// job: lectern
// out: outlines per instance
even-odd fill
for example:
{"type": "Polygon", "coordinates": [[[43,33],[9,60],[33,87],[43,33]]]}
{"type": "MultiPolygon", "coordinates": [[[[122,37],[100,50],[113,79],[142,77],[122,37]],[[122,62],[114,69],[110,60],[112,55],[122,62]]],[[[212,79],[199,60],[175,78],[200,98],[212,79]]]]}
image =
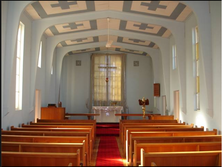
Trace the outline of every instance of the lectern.
{"type": "Polygon", "coordinates": [[[145,105],[149,105],[149,100],[144,98],[143,96],[142,101],[140,98],[139,101],[139,105],[142,105],[143,117],[144,120],[145,118],[145,112],[146,108],[145,110],[145,105]]]}

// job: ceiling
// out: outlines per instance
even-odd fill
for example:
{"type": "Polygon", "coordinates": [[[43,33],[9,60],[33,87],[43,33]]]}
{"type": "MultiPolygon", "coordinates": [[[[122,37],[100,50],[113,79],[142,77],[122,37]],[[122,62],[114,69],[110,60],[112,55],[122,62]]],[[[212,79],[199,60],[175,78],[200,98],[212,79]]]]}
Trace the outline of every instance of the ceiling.
{"type": "MultiPolygon", "coordinates": [[[[106,11],[116,11],[120,13],[128,13],[136,15],[147,16],[147,17],[151,16],[158,19],[165,19],[177,22],[184,22],[189,15],[193,12],[189,7],[183,4],[178,1],[39,1],[33,3],[26,7],[26,12],[30,15],[33,20],[37,20],[72,15],[86,13],[90,14],[91,12],[106,11]]],[[[127,44],[125,48],[110,48],[110,50],[127,53],[132,53],[140,55],[148,55],[145,52],[131,49],[131,46],[134,45],[156,49],[160,48],[153,42],[148,39],[146,40],[142,40],[135,38],[129,37],[129,38],[121,36],[121,32],[129,32],[136,33],[164,38],[169,38],[171,34],[170,30],[160,25],[149,24],[141,22],[134,21],[127,19],[110,18],[109,25],[109,30],[116,30],[119,32],[119,36],[110,34],[110,39],[117,45],[122,43],[127,44]]],[[[108,29],[108,25],[107,18],[100,18],[91,20],[86,17],[84,20],[76,22],[69,22],[61,24],[57,24],[50,27],[45,31],[46,36],[49,37],[66,34],[70,34],[70,39],[65,40],[60,42],[56,47],[64,47],[74,45],[81,45],[98,42],[102,42],[104,46],[104,44],[107,40],[107,33],[103,35],[95,36],[92,35],[88,37],[79,38],[75,38],[75,34],[82,32],[90,31],[94,30],[99,31],[103,30],[108,29]]],[[[107,50],[105,46],[94,48],[86,48],[82,50],[74,50],[69,52],[69,54],[107,50]]]]}

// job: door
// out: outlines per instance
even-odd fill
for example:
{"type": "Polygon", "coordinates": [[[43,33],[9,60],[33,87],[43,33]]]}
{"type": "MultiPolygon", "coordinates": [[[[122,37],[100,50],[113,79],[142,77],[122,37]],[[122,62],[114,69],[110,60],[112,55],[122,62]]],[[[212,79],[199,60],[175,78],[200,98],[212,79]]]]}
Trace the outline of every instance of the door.
{"type": "Polygon", "coordinates": [[[166,99],[166,95],[163,95],[162,98],[162,109],[163,115],[168,115],[168,113],[166,113],[166,105],[167,107],[166,99]]]}
{"type": "Polygon", "coordinates": [[[34,122],[37,122],[37,118],[42,118],[40,117],[41,115],[40,116],[41,110],[41,91],[37,89],[36,88],[35,95],[35,118],[34,122]]]}

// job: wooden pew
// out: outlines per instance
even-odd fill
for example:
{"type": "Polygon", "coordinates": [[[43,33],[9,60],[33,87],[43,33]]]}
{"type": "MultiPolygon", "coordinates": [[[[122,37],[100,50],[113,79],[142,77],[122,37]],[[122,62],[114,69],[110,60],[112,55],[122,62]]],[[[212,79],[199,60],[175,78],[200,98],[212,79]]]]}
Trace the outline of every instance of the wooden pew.
{"type": "Polygon", "coordinates": [[[193,124],[189,125],[185,125],[181,124],[177,125],[178,124],[174,125],[158,125],[160,124],[156,125],[136,124],[135,125],[129,124],[131,125],[128,124],[124,125],[123,124],[122,129],[121,136],[120,137],[121,143],[123,143],[126,137],[125,138],[126,134],[126,131],[130,129],[132,129],[139,130],[139,131],[143,130],[143,131],[148,128],[189,128],[185,130],[189,131],[189,129],[196,130],[198,131],[201,130],[201,131],[204,130],[202,126],[201,129],[198,128],[192,129],[193,128],[193,124]]]}
{"type": "Polygon", "coordinates": [[[140,136],[132,137],[132,135],[130,135],[129,155],[129,161],[131,165],[133,161],[132,159],[134,152],[134,143],[140,144],[138,143],[171,143],[194,142],[221,142],[222,136],[222,135],[211,135],[193,136],[167,136],[163,137],[163,136],[152,137],[140,136]]]}
{"type": "MultiPolygon", "coordinates": [[[[136,127],[134,126],[147,125],[185,125],[185,122],[181,123],[151,123],[147,122],[149,123],[143,122],[126,122],[120,121],[119,128],[119,135],[121,139],[124,127],[129,126],[131,126],[129,125],[136,127]]],[[[191,126],[193,125],[192,123],[191,126]]]]}
{"type": "MultiPolygon", "coordinates": [[[[85,141],[84,141],[81,143],[39,143],[21,142],[6,142],[2,141],[1,144],[1,151],[21,152],[36,152],[61,153],[74,153],[78,151],[76,150],[80,150],[80,163],[84,166],[86,166],[86,161],[87,155],[85,149],[85,141]]],[[[89,165],[88,163],[87,165],[89,165]]]]}
{"type": "Polygon", "coordinates": [[[174,115],[151,115],[150,118],[152,120],[174,120],[174,115]]]}
{"type": "MultiPolygon", "coordinates": [[[[2,141],[15,142],[27,142],[44,143],[80,143],[84,140],[85,141],[87,140],[87,137],[81,136],[33,136],[15,135],[1,135],[1,139],[2,141]]],[[[87,154],[87,159],[89,162],[91,161],[92,149],[89,147],[87,142],[85,142],[86,154],[87,154]]]]}
{"type": "Polygon", "coordinates": [[[94,140],[93,136],[94,136],[92,133],[91,128],[16,128],[13,126],[11,126],[11,131],[47,131],[62,132],[76,132],[74,133],[79,132],[87,132],[91,135],[89,135],[90,139],[91,142],[92,140],[92,149],[94,145],[94,140]]]}
{"type": "Polygon", "coordinates": [[[3,151],[1,152],[1,156],[2,166],[80,166],[80,155],[79,150],[75,153],[68,153],[70,154],[64,153],[49,153],[29,152],[13,152],[3,151]]]}
{"type": "MultiPolygon", "coordinates": [[[[130,143],[129,142],[129,136],[131,132],[149,132],[154,131],[152,132],[163,131],[161,132],[168,131],[166,132],[174,131],[172,132],[181,131],[204,131],[204,127],[198,128],[167,128],[161,127],[163,128],[129,128],[125,131],[124,131],[123,135],[123,139],[122,143],[126,143],[128,147],[130,143]]],[[[124,146],[127,146],[123,144],[124,152],[125,154],[126,147],[124,146]]]]}
{"type": "Polygon", "coordinates": [[[92,125],[95,131],[95,135],[96,133],[96,120],[73,120],[75,121],[71,120],[67,121],[61,120],[55,121],[57,120],[51,120],[50,122],[50,119],[47,123],[46,121],[40,122],[42,121],[35,123],[34,124],[31,120],[30,125],[92,125]]]}
{"type": "Polygon", "coordinates": [[[201,142],[179,143],[138,143],[134,142],[134,149],[135,147],[133,158],[133,166],[137,166],[140,162],[141,160],[141,156],[140,152],[142,148],[145,153],[155,152],[175,152],[194,151],[210,151],[221,150],[221,142],[201,142]]]}
{"type": "MultiPolygon", "coordinates": [[[[161,124],[168,123],[166,124],[173,123],[178,123],[178,121],[176,120],[120,120],[119,124],[119,128],[121,129],[123,124],[128,123],[128,124],[131,123],[140,123],[155,124],[161,124]]],[[[182,123],[185,124],[185,123],[186,122],[182,123]]]]}
{"type": "Polygon", "coordinates": [[[151,166],[151,162],[152,164],[152,166],[221,166],[221,151],[200,151],[172,152],[159,152],[145,153],[142,149],[142,155],[141,166],[151,166]]]}
{"type": "Polygon", "coordinates": [[[134,137],[140,136],[143,137],[156,137],[175,136],[190,136],[207,135],[217,135],[217,130],[215,129],[212,131],[164,131],[149,131],[143,132],[145,131],[130,132],[128,135],[128,129],[127,132],[125,144],[123,148],[124,153],[126,156],[127,161],[128,163],[129,148],[131,140],[130,141],[129,136],[134,137]]]}
{"type": "Polygon", "coordinates": [[[92,139],[94,143],[95,135],[96,135],[95,131],[95,127],[92,125],[83,125],[85,124],[79,125],[37,125],[39,124],[35,125],[28,125],[22,124],[21,126],[25,128],[90,128],[92,133],[92,139]]]}
{"type": "Polygon", "coordinates": [[[85,123],[96,123],[96,120],[71,120],[63,119],[65,120],[60,120],[52,119],[54,120],[48,119],[38,119],[37,117],[37,123],[46,122],[59,122],[63,123],[61,122],[65,123],[63,122],[72,123],[78,123],[76,122],[85,123]]]}

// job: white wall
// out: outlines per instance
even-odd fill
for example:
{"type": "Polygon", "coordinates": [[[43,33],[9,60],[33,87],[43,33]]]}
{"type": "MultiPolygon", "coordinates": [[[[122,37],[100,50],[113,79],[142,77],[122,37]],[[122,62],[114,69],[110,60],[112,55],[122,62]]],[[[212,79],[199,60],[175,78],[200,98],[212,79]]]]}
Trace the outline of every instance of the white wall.
{"type": "MultiPolygon", "coordinates": [[[[86,102],[88,99],[90,95],[90,57],[91,53],[87,53],[83,54],[80,54],[68,56],[65,56],[63,60],[62,66],[61,79],[60,100],[62,102],[62,106],[66,108],[66,113],[88,113],[89,111],[86,106],[86,102]],[[76,66],[76,60],[81,60],[81,66],[76,66]]],[[[82,117],[78,116],[80,117],[70,117],[73,119],[87,119],[86,117],[82,117]]]]}
{"type": "MultiPolygon", "coordinates": [[[[90,93],[90,53],[86,53],[84,54],[80,54],[69,56],[65,56],[63,60],[61,79],[61,89],[60,98],[64,108],[66,106],[66,112],[71,113],[88,113],[88,110],[86,106],[86,103],[89,97],[90,93]],[[81,60],[82,64],[81,66],[76,66],[76,60],[81,60]]],[[[138,103],[138,99],[142,99],[144,97],[149,99],[150,105],[146,107],[146,110],[153,111],[153,76],[152,63],[151,58],[147,56],[143,56],[128,54],[126,60],[127,60],[126,67],[126,94],[127,104],[130,113],[142,113],[142,110],[138,103]],[[133,61],[139,61],[139,66],[133,67],[133,61]]],[[[76,117],[72,119],[85,119],[85,117],[76,117]]],[[[138,119],[138,117],[135,118],[138,119]]]]}
{"type": "Polygon", "coordinates": [[[24,42],[25,40],[24,49],[24,56],[23,61],[24,59],[23,66],[23,95],[22,106],[22,110],[16,111],[15,108],[15,58],[14,56],[14,61],[12,77],[12,83],[10,89],[10,99],[11,99],[9,103],[10,106],[8,112],[3,117],[3,124],[2,128],[6,130],[7,128],[8,130],[10,126],[18,126],[22,123],[26,123],[33,120],[34,118],[34,112],[31,112],[30,101],[30,79],[31,75],[30,70],[30,64],[31,58],[30,54],[31,40],[32,33],[31,28],[31,22],[29,18],[24,14],[22,14],[20,20],[24,23],[25,27],[25,35],[24,42]]]}
{"type": "MultiPolygon", "coordinates": [[[[142,114],[142,107],[138,104],[138,100],[143,98],[144,97],[149,100],[149,104],[150,105],[146,106],[146,111],[153,111],[154,102],[153,93],[153,82],[154,84],[153,75],[152,62],[151,57],[147,56],[142,56],[129,54],[127,55],[126,72],[126,96],[127,104],[129,108],[129,113],[135,113],[142,114]],[[139,66],[133,66],[133,61],[139,61],[139,66]]],[[[131,117],[128,119],[144,119],[141,117],[131,117]]]]}
{"type": "MultiPolygon", "coordinates": [[[[200,106],[200,110],[196,111],[195,112],[194,107],[195,78],[193,76],[193,64],[192,41],[192,28],[196,26],[197,22],[193,14],[189,16],[185,23],[186,60],[186,78],[187,76],[186,84],[187,90],[186,88],[187,104],[187,113],[180,112],[180,120],[184,121],[190,124],[193,123],[199,127],[202,126],[210,130],[215,129],[221,130],[221,102],[220,104],[221,98],[221,75],[220,70],[221,66],[220,61],[221,63],[221,40],[220,36],[221,32],[221,12],[220,14],[221,7],[220,2],[210,2],[211,21],[212,25],[211,24],[212,32],[212,50],[213,50],[212,54],[213,66],[212,64],[213,70],[213,94],[214,104],[213,102],[214,113],[213,117],[209,116],[208,111],[208,105],[205,79],[204,78],[204,74],[203,57],[201,49],[200,52],[200,106]]],[[[171,70],[171,80],[176,82],[171,83],[171,98],[173,98],[173,89],[179,88],[177,76],[178,74],[171,70]]],[[[171,103],[172,107],[173,109],[173,103],[171,103]]],[[[199,26],[205,26],[203,25],[198,25],[199,26]]],[[[202,47],[207,47],[206,45],[202,47]]],[[[173,43],[173,40],[170,42],[173,43]]]]}
{"type": "Polygon", "coordinates": [[[45,84],[46,81],[45,80],[46,62],[46,39],[44,35],[43,34],[41,41],[42,39],[42,53],[41,68],[37,67],[36,83],[35,88],[41,91],[41,105],[42,107],[46,107],[47,106],[46,102],[45,93],[46,93],[45,84]]]}

